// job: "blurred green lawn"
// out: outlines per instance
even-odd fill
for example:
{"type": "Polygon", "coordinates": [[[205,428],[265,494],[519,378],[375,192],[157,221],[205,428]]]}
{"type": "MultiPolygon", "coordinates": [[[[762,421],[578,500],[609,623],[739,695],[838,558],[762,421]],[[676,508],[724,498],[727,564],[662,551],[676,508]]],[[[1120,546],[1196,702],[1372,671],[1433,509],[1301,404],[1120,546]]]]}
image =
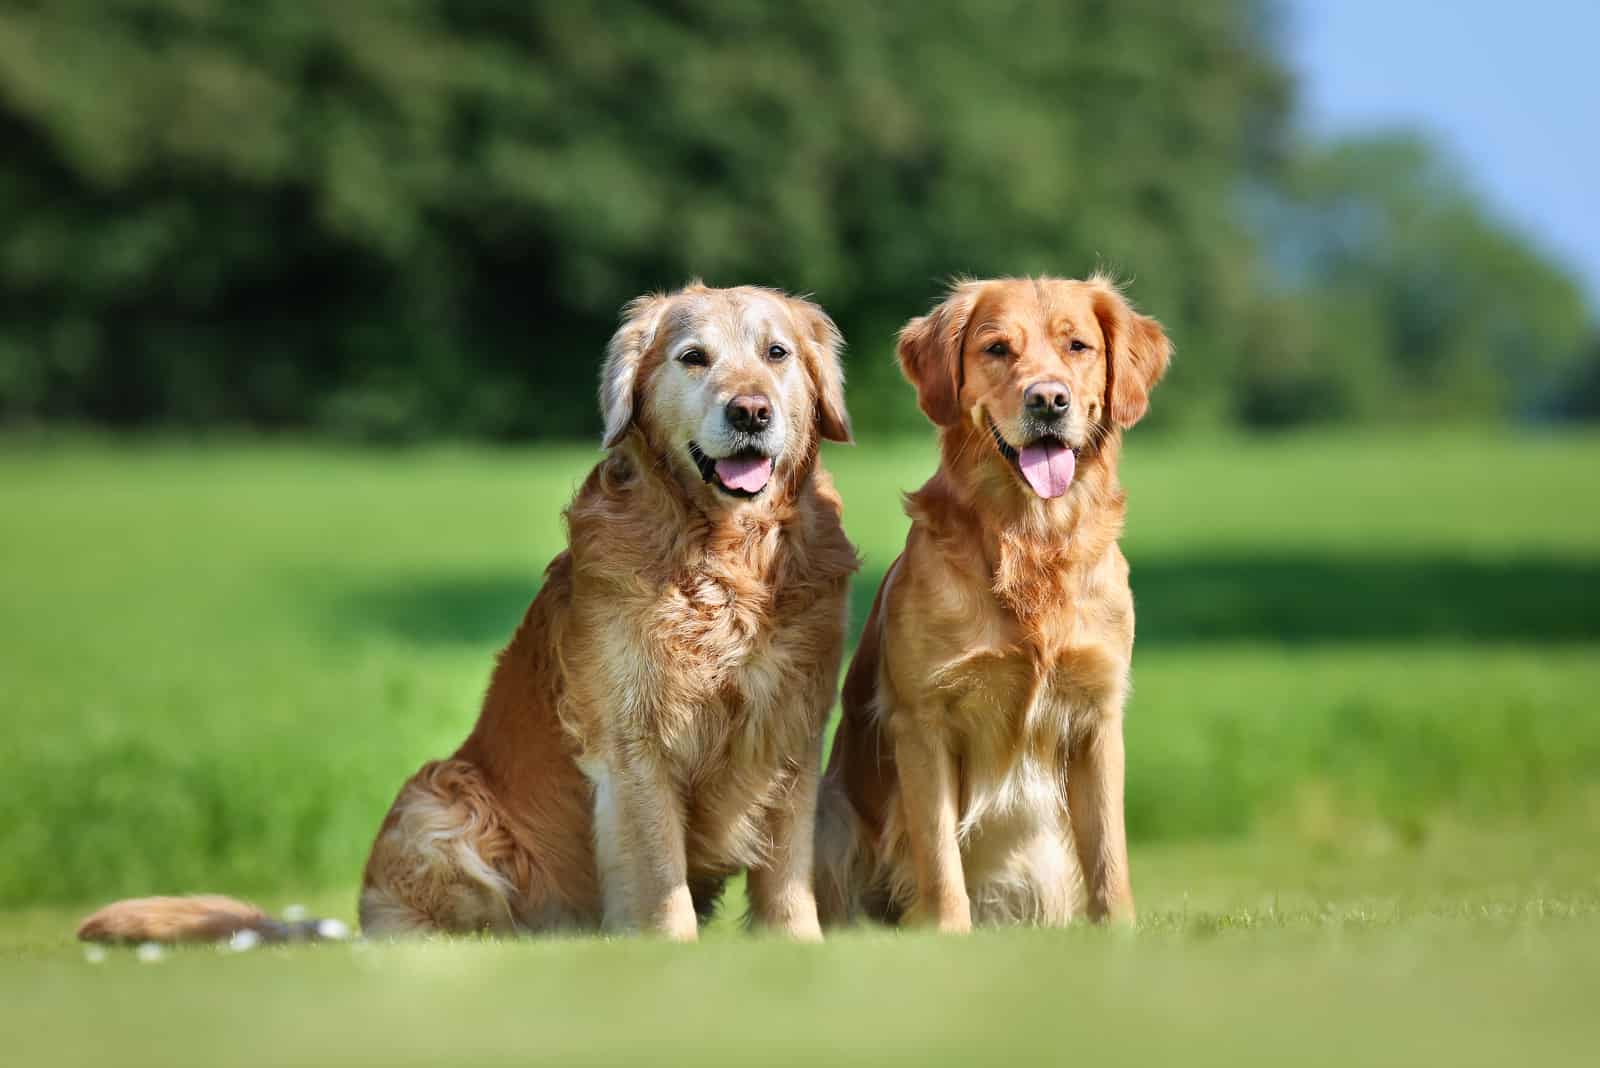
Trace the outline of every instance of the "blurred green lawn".
{"type": "MultiPolygon", "coordinates": [[[[964,943],[864,932],[815,951],[745,939],[727,922],[702,950],[591,941],[309,949],[231,958],[204,949],[144,967],[123,954],[94,969],[67,940],[77,908],[118,894],[210,890],[313,903],[348,918],[366,845],[398,783],[424,759],[446,754],[468,731],[491,663],[562,540],[559,510],[596,453],[582,448],[368,452],[291,445],[8,440],[0,444],[0,907],[0,1011],[17,1061],[177,1063],[562,1059],[816,1059],[899,1059],[917,1063],[1080,1053],[1114,1060],[1207,1059],[1201,1038],[1232,1059],[1572,1061],[1597,1035],[1579,994],[1600,978],[1600,647],[1600,437],[1393,433],[1199,439],[1133,436],[1124,471],[1139,629],[1129,721],[1129,815],[1141,931],[995,932],[964,943]]],[[[904,535],[898,495],[930,472],[932,439],[870,440],[828,452],[863,559],[855,625],[904,535]]]]}

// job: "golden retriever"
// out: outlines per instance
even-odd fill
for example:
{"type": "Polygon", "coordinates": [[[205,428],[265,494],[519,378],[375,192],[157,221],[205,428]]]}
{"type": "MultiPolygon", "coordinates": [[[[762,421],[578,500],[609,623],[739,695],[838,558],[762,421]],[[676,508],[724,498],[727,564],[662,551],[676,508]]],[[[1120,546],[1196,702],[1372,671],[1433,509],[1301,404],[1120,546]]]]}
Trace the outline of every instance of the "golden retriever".
{"type": "MultiPolygon", "coordinates": [[[[600,388],[607,454],[588,476],[566,513],[569,547],[550,564],[540,590],[498,662],[475,729],[450,759],[424,765],[400,790],[372,845],[359,900],[366,934],[584,929],[634,930],[693,940],[728,876],[747,869],[752,921],[803,940],[821,937],[812,885],[814,812],[825,720],[834,701],[855,552],[842,531],[839,501],[819,460],[819,440],[850,441],[836,326],[816,304],[763,288],[712,289],[696,283],[678,292],[634,300],[609,346],[600,388]]],[[[182,939],[248,925],[246,906],[231,920],[177,898],[114,905],[85,923],[86,937],[182,939]]]]}
{"type": "Polygon", "coordinates": [[[842,717],[819,803],[817,892],[824,925],[864,916],[965,932],[975,923],[1064,924],[1076,914],[1134,920],[1125,838],[1123,718],[1135,624],[1126,561],[1118,547],[1126,500],[1116,474],[1123,432],[1145,415],[1150,391],[1168,367],[1170,345],[1158,322],[1135,312],[1111,283],[1099,276],[1087,280],[1007,279],[959,283],[929,315],[908,322],[899,338],[898,357],[925,414],[939,427],[941,467],[906,503],[912,523],[904,551],[886,573],[844,684],[842,717]]]}

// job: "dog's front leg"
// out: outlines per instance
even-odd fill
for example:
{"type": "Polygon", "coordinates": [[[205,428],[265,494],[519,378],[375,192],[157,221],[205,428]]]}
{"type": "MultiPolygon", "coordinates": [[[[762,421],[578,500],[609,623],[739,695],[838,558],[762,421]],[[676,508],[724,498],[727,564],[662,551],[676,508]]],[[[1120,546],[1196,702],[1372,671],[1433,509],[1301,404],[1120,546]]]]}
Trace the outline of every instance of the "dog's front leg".
{"type": "Polygon", "coordinates": [[[681,941],[696,940],[699,926],[687,880],[683,803],[659,755],[650,746],[623,744],[607,763],[606,776],[596,787],[595,832],[607,928],[641,930],[681,941]]]}
{"type": "Polygon", "coordinates": [[[1071,826],[1087,893],[1087,909],[1090,919],[1132,923],[1136,916],[1130,882],[1124,813],[1125,748],[1120,714],[1099,717],[1083,734],[1072,742],[1068,766],[1067,793],[1071,826]]]}
{"type": "Polygon", "coordinates": [[[820,766],[820,736],[790,784],[764,813],[770,848],[762,863],[749,869],[748,884],[754,922],[802,941],[821,941],[821,933],[813,882],[814,825],[820,766]]]}
{"type": "Polygon", "coordinates": [[[954,757],[933,717],[900,714],[892,722],[895,758],[899,777],[901,807],[916,870],[918,897],[908,915],[909,922],[931,924],[944,932],[965,933],[971,930],[971,913],[958,840],[958,787],[954,757]]]}

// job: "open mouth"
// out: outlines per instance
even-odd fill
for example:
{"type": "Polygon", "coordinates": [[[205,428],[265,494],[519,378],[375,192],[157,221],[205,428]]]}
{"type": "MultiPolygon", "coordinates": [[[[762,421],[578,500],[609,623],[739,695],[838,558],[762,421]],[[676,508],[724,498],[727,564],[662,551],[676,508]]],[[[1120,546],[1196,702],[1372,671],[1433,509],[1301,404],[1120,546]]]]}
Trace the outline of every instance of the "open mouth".
{"type": "Polygon", "coordinates": [[[688,443],[689,452],[703,480],[728,495],[740,498],[752,498],[761,493],[770,481],[773,471],[773,459],[754,449],[745,449],[723,458],[714,459],[706,455],[694,441],[688,443]]]}
{"type": "Polygon", "coordinates": [[[989,429],[998,449],[1032,490],[1042,499],[1053,499],[1066,493],[1073,480],[1079,449],[1052,435],[1041,435],[1032,442],[1019,448],[1011,446],[1003,437],[991,419],[989,429]]]}

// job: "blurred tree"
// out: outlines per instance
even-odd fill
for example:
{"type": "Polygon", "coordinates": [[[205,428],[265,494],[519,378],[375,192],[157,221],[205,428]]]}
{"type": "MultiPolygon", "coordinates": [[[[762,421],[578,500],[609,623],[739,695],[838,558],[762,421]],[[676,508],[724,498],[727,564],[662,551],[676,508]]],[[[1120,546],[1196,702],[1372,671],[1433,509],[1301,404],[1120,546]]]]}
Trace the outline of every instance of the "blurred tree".
{"type": "Polygon", "coordinates": [[[852,396],[863,424],[918,420],[888,356],[894,329],[958,273],[1085,272],[1102,263],[1133,278],[1135,296],[1168,321],[1183,350],[1165,409],[1217,410],[1252,289],[1250,239],[1228,206],[1239,179],[1272,158],[1285,115],[1287,82],[1264,38],[1262,10],[1250,0],[1179,6],[1155,0],[767,4],[740,0],[559,4],[442,0],[323,4],[213,0],[12,0],[0,23],[0,417],[290,425],[312,421],[385,437],[440,432],[519,436],[594,432],[593,377],[618,305],[635,293],[701,276],[714,283],[764,282],[816,293],[855,341],[852,396]]]}
{"type": "Polygon", "coordinates": [[[1560,384],[1552,396],[1548,399],[1547,410],[1558,416],[1588,420],[1600,419],[1600,334],[1596,334],[1588,343],[1586,356],[1568,379],[1560,384]]]}
{"type": "Polygon", "coordinates": [[[1097,0],[768,4],[750,0],[595,0],[581,4],[432,0],[316,4],[225,0],[9,0],[0,22],[0,418],[328,427],[383,439],[440,433],[512,437],[594,434],[597,356],[626,298],[700,276],[713,283],[762,282],[816,294],[853,341],[851,400],[862,428],[921,424],[889,355],[896,326],[930,305],[951,275],[1113,269],[1169,328],[1180,352],[1153,418],[1294,421],[1326,414],[1500,409],[1508,373],[1545,374],[1564,361],[1570,284],[1443,182],[1439,168],[1401,148],[1357,145],[1287,161],[1290,82],[1275,55],[1273,9],[1265,0],[1097,0]],[[1267,285],[1247,199],[1279,204],[1266,237],[1277,286],[1267,285]]]}
{"type": "Polygon", "coordinates": [[[1281,328],[1248,349],[1236,395],[1245,421],[1271,425],[1321,418],[1451,419],[1525,414],[1545,405],[1552,386],[1573,376],[1588,338],[1590,311],[1575,281],[1517,234],[1493,218],[1438,154],[1416,137],[1391,133],[1307,150],[1285,169],[1285,182],[1275,192],[1262,227],[1281,291],[1275,301],[1281,328]]]}

